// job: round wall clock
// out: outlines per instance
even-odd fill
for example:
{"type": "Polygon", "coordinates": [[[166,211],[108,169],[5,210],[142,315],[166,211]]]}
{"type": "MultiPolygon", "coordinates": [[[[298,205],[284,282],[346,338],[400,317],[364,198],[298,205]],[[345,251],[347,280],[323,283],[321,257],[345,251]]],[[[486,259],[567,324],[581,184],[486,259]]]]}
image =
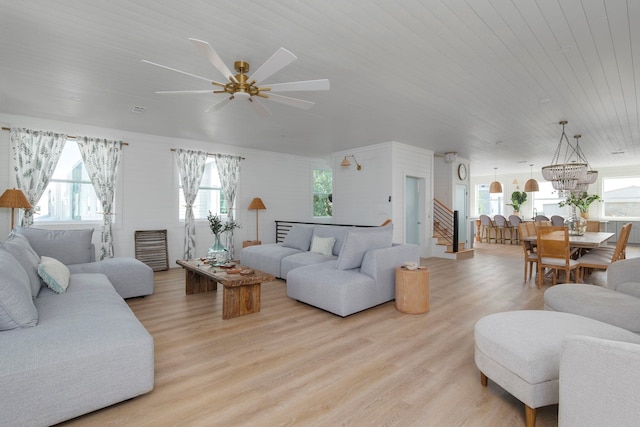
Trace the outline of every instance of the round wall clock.
{"type": "Polygon", "coordinates": [[[466,180],[467,176],[467,168],[465,164],[459,164],[458,169],[458,176],[460,180],[466,180]]]}

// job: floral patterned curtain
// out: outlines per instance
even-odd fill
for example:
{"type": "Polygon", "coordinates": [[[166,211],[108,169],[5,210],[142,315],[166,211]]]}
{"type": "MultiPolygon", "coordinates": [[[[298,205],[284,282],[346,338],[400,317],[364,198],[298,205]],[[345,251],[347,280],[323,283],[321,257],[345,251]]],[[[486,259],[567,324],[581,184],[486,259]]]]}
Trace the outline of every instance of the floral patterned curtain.
{"type": "MultiPolygon", "coordinates": [[[[52,176],[63,149],[67,136],[50,132],[44,132],[18,128],[12,128],[10,134],[11,143],[14,155],[14,165],[17,187],[22,190],[31,205],[35,206],[42,196],[52,176]]],[[[30,227],[33,222],[33,209],[26,209],[21,221],[22,227],[30,227]]]]}
{"type": "Polygon", "coordinates": [[[101,230],[101,252],[100,259],[113,258],[114,254],[112,231],[112,216],[114,215],[113,208],[118,169],[123,142],[121,141],[113,141],[102,139],[83,137],[76,137],[77,144],[85,166],[98,197],[102,205],[103,213],[103,222],[101,230]]]}
{"type": "MultiPolygon", "coordinates": [[[[228,155],[216,154],[215,156],[216,164],[222,188],[228,208],[228,212],[227,216],[228,220],[233,220],[234,216],[233,212],[235,199],[239,177],[241,157],[228,155]]],[[[234,256],[233,235],[233,230],[232,230],[226,234],[226,246],[231,260],[234,256]]]]}
{"type": "Polygon", "coordinates": [[[183,189],[184,198],[186,203],[185,220],[184,259],[191,259],[195,258],[195,237],[196,235],[195,222],[193,211],[193,204],[197,195],[204,171],[208,154],[202,151],[181,149],[176,149],[176,161],[179,169],[180,177],[183,189]]]}

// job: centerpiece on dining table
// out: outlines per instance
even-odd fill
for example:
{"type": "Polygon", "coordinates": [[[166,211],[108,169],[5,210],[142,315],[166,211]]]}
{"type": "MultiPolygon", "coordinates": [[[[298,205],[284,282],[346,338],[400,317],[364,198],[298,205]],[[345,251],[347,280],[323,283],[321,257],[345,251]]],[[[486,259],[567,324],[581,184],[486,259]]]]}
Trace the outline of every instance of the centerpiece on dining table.
{"type": "Polygon", "coordinates": [[[586,232],[587,224],[585,218],[588,218],[589,207],[592,203],[601,199],[599,195],[591,194],[591,195],[586,192],[571,192],[564,201],[559,202],[559,207],[572,206],[572,214],[565,219],[565,224],[568,228],[570,235],[582,235],[586,232]],[[577,210],[580,210],[580,215],[577,214],[577,210]]]}
{"type": "Polygon", "coordinates": [[[226,263],[228,260],[228,251],[221,241],[221,235],[226,232],[228,232],[241,227],[238,223],[233,220],[223,222],[221,218],[217,215],[213,214],[209,210],[208,220],[211,231],[215,238],[214,242],[207,252],[207,259],[211,265],[220,265],[226,263]]]}

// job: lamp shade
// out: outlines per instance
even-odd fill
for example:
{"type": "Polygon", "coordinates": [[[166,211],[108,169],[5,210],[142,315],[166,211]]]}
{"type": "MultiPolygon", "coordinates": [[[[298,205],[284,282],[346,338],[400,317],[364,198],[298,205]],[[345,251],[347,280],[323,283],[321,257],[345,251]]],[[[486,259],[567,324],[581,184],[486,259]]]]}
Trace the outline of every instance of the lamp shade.
{"type": "Polygon", "coordinates": [[[13,208],[24,208],[29,209],[32,207],[28,200],[22,191],[14,188],[15,189],[7,189],[0,197],[0,207],[13,208]]]}
{"type": "Polygon", "coordinates": [[[497,181],[495,181],[490,184],[490,188],[489,192],[492,193],[502,193],[503,191],[501,183],[497,181]]]}
{"type": "Polygon", "coordinates": [[[525,192],[535,192],[539,191],[539,185],[537,181],[535,179],[531,178],[532,179],[527,180],[525,184],[525,192]]]}
{"type": "Polygon", "coordinates": [[[251,202],[248,208],[250,210],[264,210],[267,208],[266,207],[261,199],[262,198],[254,198],[251,202]]]}
{"type": "Polygon", "coordinates": [[[340,165],[340,166],[345,167],[347,167],[351,165],[351,163],[348,159],[346,155],[343,160],[340,165]]]}

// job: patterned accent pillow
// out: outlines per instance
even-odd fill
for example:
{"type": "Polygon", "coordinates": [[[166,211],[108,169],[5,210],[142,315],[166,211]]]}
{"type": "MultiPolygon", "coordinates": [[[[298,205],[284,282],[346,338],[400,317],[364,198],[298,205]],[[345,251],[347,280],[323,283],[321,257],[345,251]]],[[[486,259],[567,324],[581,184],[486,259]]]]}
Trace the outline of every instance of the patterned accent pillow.
{"type": "Polygon", "coordinates": [[[60,294],[65,292],[69,284],[70,274],[69,268],[59,261],[53,258],[42,256],[41,261],[38,267],[38,273],[48,287],[56,293],[60,294]]]}

